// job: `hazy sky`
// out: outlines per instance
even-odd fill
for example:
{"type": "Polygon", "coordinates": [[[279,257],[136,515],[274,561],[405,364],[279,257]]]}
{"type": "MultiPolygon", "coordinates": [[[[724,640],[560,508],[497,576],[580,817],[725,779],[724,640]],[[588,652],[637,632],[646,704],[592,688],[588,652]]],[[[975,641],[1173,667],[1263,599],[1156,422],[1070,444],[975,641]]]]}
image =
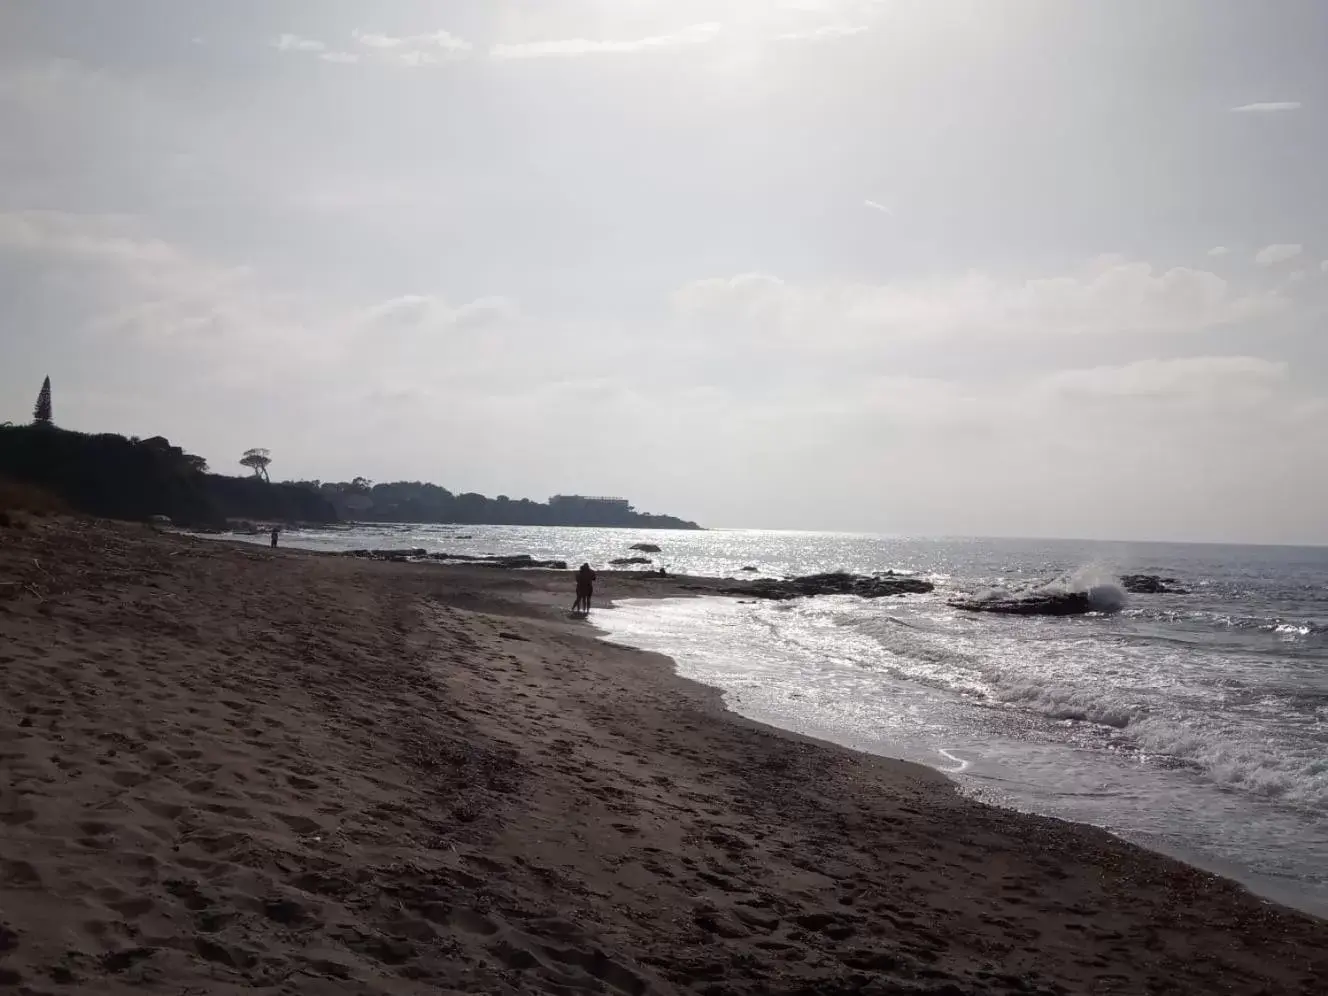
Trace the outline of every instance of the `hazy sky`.
{"type": "Polygon", "coordinates": [[[246,447],[269,446],[276,477],[423,479],[490,494],[608,493],[714,525],[909,532],[1328,542],[1328,195],[1328,3],[1227,0],[563,0],[115,2],[2,0],[0,29],[0,419],[26,420],[44,374],[53,377],[56,422],[69,428],[167,436],[229,473],[246,447]]]}

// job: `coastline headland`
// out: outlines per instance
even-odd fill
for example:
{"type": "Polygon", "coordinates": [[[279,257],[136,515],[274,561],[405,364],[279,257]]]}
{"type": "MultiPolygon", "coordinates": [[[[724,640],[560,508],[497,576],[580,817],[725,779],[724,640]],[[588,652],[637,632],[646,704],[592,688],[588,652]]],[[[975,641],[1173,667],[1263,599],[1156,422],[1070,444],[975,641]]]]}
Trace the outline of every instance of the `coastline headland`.
{"type": "Polygon", "coordinates": [[[70,509],[91,515],[145,522],[162,517],[184,528],[222,530],[235,520],[281,525],[325,526],[341,522],[580,526],[699,530],[699,524],[673,516],[639,512],[624,498],[557,495],[544,502],[466,492],[457,494],[436,484],[421,482],[372,482],[360,476],[346,483],[309,480],[274,482],[266,478],[270,457],[265,450],[253,450],[243,456],[256,467],[249,477],[210,473],[208,461],[159,436],[143,439],[107,433],[89,434],[42,424],[0,427],[0,481],[44,490],[70,509]]]}

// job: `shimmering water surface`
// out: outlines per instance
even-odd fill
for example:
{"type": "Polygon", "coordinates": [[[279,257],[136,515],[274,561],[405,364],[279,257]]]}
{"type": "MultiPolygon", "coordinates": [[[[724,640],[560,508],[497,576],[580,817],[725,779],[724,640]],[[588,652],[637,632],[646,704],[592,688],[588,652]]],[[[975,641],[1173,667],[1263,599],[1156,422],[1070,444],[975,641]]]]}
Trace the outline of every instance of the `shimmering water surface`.
{"type": "Polygon", "coordinates": [[[471,554],[523,553],[604,567],[638,541],[661,545],[656,561],[676,574],[778,576],[832,570],[909,572],[936,582],[935,594],[869,602],[847,596],[758,604],[718,598],[633,601],[596,612],[593,620],[618,641],[671,655],[684,675],[722,689],[729,707],[754,718],[872,752],[916,760],[949,773],[965,790],[991,801],[1096,825],[1242,880],[1261,894],[1328,916],[1328,549],[885,537],[754,531],[663,532],[483,526],[379,526],[285,534],[285,544],[325,550],[399,546],[471,554]],[[958,612],[945,603],[953,593],[1024,586],[1059,579],[1071,585],[1109,584],[1121,573],[1163,573],[1190,590],[1188,595],[1130,595],[1119,615],[1054,618],[984,616],[958,612]]]}

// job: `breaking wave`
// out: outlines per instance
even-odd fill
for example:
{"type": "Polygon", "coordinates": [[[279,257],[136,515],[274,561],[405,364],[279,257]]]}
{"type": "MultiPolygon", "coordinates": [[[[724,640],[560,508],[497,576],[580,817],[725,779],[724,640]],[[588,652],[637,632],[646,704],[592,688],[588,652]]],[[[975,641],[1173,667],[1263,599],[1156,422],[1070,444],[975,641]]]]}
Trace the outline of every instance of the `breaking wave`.
{"type": "Polygon", "coordinates": [[[1262,797],[1305,808],[1328,810],[1328,757],[1316,757],[1270,750],[1265,744],[1224,736],[1220,731],[1196,730],[1160,717],[1144,717],[1130,724],[1128,732],[1145,752],[1187,762],[1221,787],[1247,791],[1262,797]]]}
{"type": "Polygon", "coordinates": [[[1087,595],[1090,611],[1106,614],[1113,614],[1122,610],[1127,604],[1128,596],[1115,576],[1096,565],[1087,565],[1048,581],[1016,588],[1003,588],[989,587],[978,591],[971,596],[971,601],[976,602],[1014,600],[1042,596],[1087,595]]]}
{"type": "MultiPolygon", "coordinates": [[[[1086,724],[1078,742],[1110,744],[1110,749],[1149,763],[1189,769],[1217,786],[1316,811],[1328,811],[1328,759],[1303,748],[1304,741],[1270,738],[1269,721],[1313,728],[1328,719],[1328,686],[1274,686],[1256,674],[1228,670],[1223,657],[1194,656],[1194,644],[1171,643],[1164,634],[1133,632],[1133,618],[1175,621],[1178,614],[1146,607],[1128,610],[1123,627],[1104,619],[1091,629],[1040,620],[1034,625],[982,619],[923,616],[905,620],[868,608],[844,613],[838,621],[873,639],[884,653],[877,663],[897,676],[950,691],[995,708],[1015,710],[1069,726],[1086,724]]],[[[1104,614],[1124,605],[1127,597],[1113,576],[1091,564],[1042,584],[989,590],[974,596],[1007,598],[1030,594],[1088,593],[1104,614]]],[[[1280,640],[1303,640],[1328,635],[1318,623],[1269,617],[1235,617],[1187,609],[1178,615],[1202,624],[1273,635],[1280,640]]]]}
{"type": "Polygon", "coordinates": [[[1019,681],[1006,685],[998,685],[993,689],[992,698],[998,702],[1031,710],[1052,719],[1088,722],[1123,730],[1136,718],[1138,707],[1091,691],[1066,685],[1042,684],[1035,681],[1019,681]]]}
{"type": "MultiPolygon", "coordinates": [[[[1250,731],[1230,722],[1227,728],[1215,727],[1207,717],[1158,716],[1148,704],[1124,694],[1063,684],[1016,680],[993,685],[991,698],[1002,705],[1029,710],[1053,720],[1090,723],[1125,734],[1143,760],[1187,766],[1223,788],[1241,790],[1299,807],[1328,811],[1328,758],[1270,748],[1267,742],[1249,737],[1250,731]]],[[[1312,706],[1315,695],[1289,697],[1276,705],[1289,713],[1312,706]]]]}

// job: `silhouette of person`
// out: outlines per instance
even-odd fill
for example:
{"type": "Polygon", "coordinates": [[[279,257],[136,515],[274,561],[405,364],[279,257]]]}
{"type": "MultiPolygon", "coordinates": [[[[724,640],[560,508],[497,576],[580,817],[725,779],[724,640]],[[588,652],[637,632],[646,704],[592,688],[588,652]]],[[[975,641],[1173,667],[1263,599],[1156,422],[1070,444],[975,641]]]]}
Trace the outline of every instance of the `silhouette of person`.
{"type": "Polygon", "coordinates": [[[574,603],[573,612],[581,612],[589,614],[593,592],[593,584],[596,578],[596,574],[587,563],[583,563],[577,573],[576,582],[576,599],[574,603]]]}
{"type": "Polygon", "coordinates": [[[278,546],[278,541],[279,529],[274,526],[271,531],[271,548],[276,549],[278,546]]]}

